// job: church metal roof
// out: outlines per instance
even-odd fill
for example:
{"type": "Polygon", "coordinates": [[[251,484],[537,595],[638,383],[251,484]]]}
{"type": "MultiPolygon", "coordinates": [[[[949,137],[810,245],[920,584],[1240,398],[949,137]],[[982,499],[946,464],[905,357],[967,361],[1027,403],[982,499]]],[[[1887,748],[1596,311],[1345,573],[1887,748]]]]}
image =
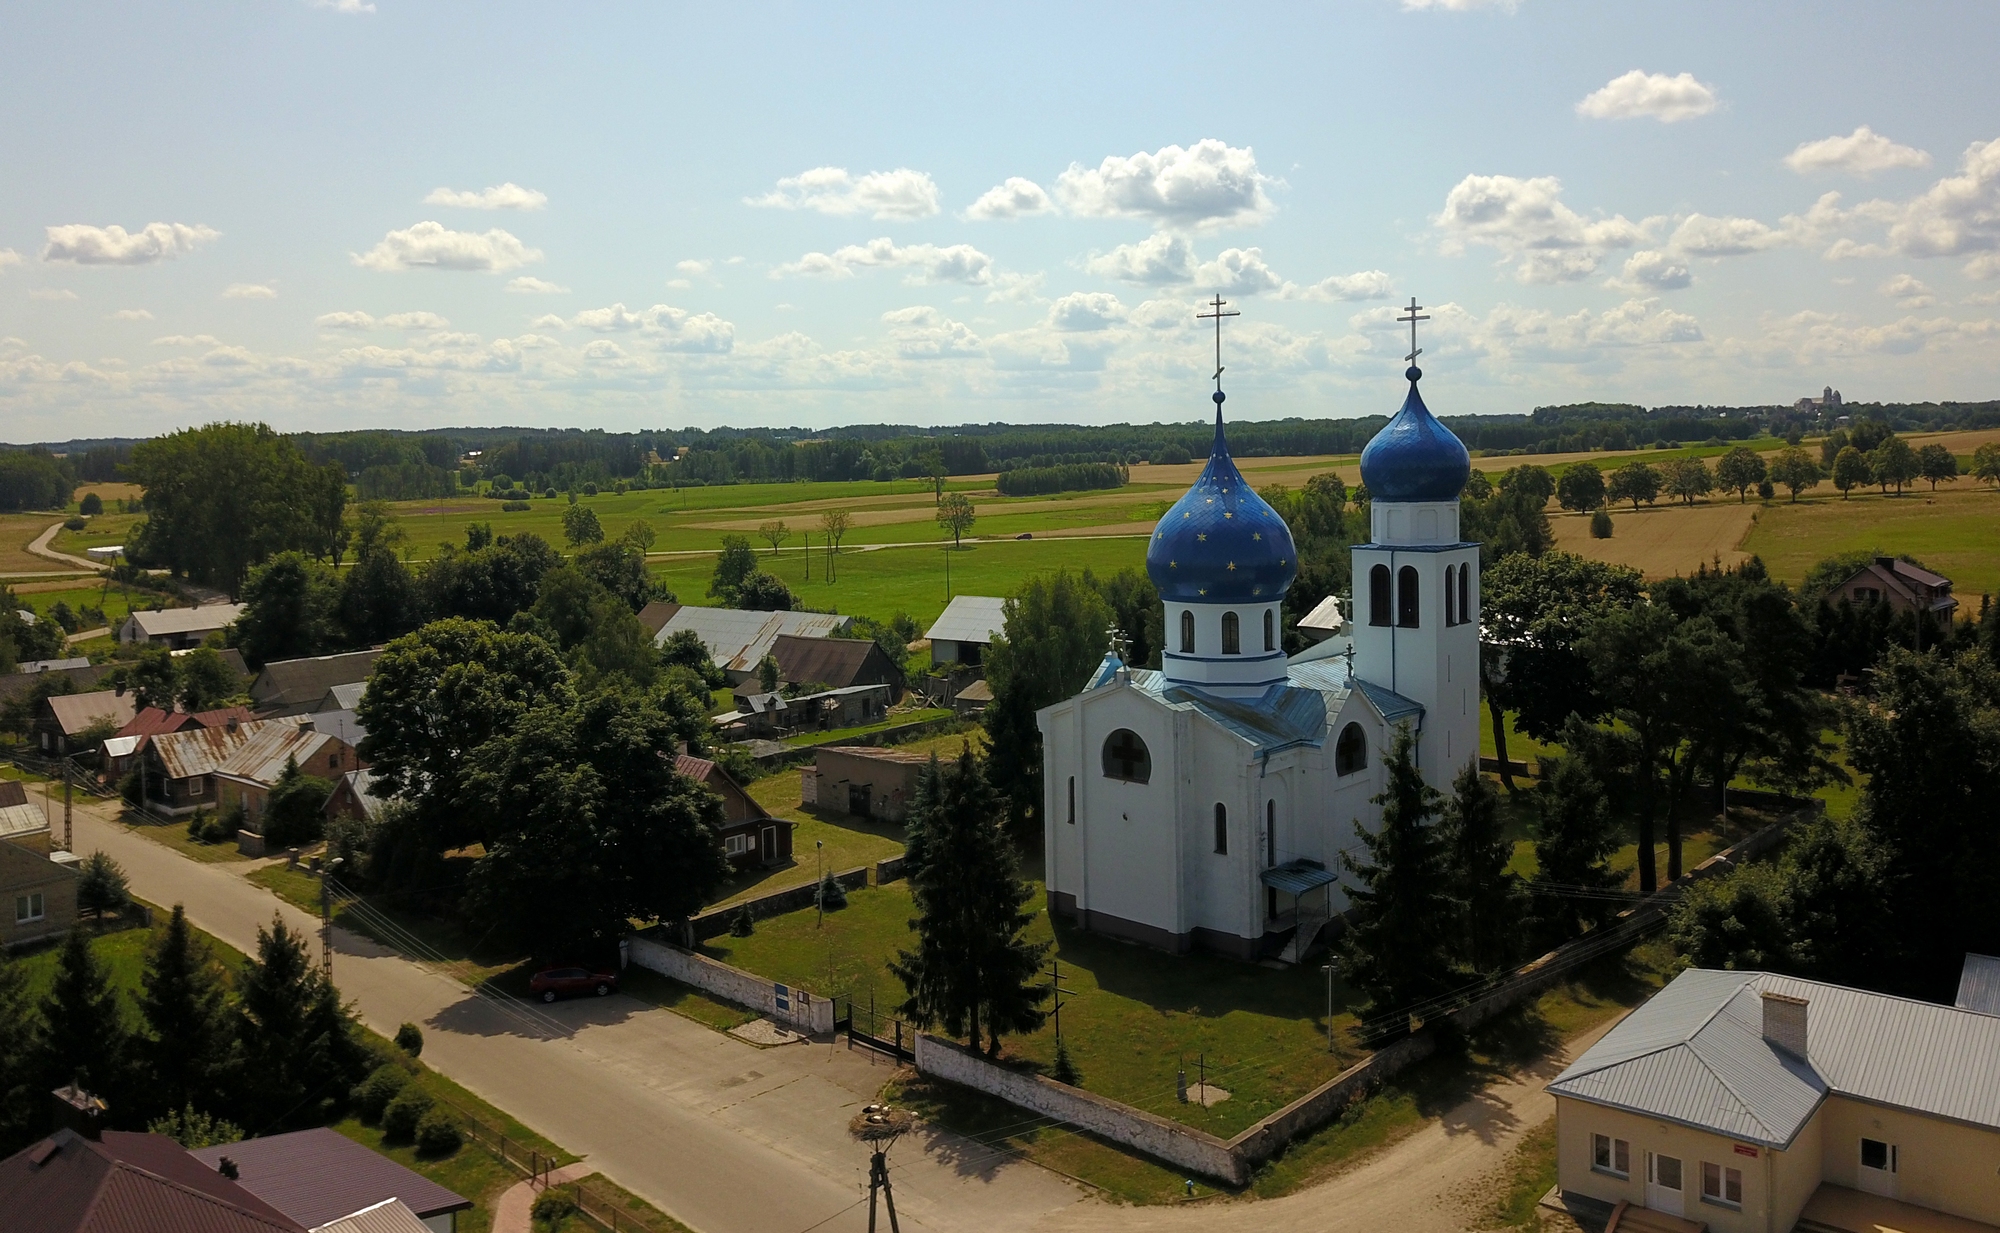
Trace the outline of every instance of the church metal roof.
{"type": "Polygon", "coordinates": [[[1295,859],[1278,866],[1260,871],[1260,881],[1264,885],[1296,896],[1336,881],[1336,875],[1317,862],[1295,859]]]}
{"type": "Polygon", "coordinates": [[[1360,462],[1363,483],[1373,501],[1428,502],[1457,500],[1470,472],[1470,455],[1463,443],[1427,409],[1417,386],[1422,371],[1413,366],[1405,373],[1411,385],[1402,408],[1365,447],[1360,462]]]}
{"type": "Polygon", "coordinates": [[[1146,569],[1163,600],[1187,603],[1236,603],[1269,602],[1284,596],[1298,570],[1292,534],[1281,516],[1245,481],[1227,450],[1219,394],[1211,458],[1194,484],[1160,519],[1148,548],[1146,569]]]}

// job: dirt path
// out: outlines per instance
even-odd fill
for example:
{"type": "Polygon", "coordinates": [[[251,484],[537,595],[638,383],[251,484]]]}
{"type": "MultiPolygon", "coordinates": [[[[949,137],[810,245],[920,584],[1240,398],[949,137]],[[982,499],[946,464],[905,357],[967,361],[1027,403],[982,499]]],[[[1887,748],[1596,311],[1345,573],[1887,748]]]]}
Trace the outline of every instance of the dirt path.
{"type": "Polygon", "coordinates": [[[63,523],[59,521],[52,524],[26,547],[29,552],[43,558],[95,572],[101,569],[101,565],[88,559],[56,551],[49,547],[53,538],[63,527],[63,523]]]}
{"type": "Polygon", "coordinates": [[[1038,1227],[1050,1230],[1115,1230],[1119,1233],[1162,1233],[1199,1230],[1203,1233],[1284,1233],[1291,1230],[1316,1233],[1452,1233],[1485,1227],[1482,1208],[1495,1197],[1492,1180],[1522,1136],[1554,1116],[1554,1100],[1542,1086],[1618,1022],[1615,1018],[1570,1040],[1560,1055],[1548,1057],[1504,1083],[1489,1087],[1395,1144],[1371,1154],[1326,1181],[1279,1199],[1207,1202],[1185,1207],[1114,1207],[1094,1202],[1056,1212],[1038,1227]]]}

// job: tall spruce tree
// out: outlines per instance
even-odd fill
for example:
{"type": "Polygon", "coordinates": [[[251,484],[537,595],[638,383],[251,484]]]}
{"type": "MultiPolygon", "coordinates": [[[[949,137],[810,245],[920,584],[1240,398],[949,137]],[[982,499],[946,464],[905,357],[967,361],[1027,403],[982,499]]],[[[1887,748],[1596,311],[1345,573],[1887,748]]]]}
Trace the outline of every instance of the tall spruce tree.
{"type": "Polygon", "coordinates": [[[1454,779],[1452,793],[1443,803],[1442,828],[1452,896],[1458,907],[1457,955],[1475,972],[1490,972],[1514,960],[1517,948],[1515,924],[1522,917],[1523,897],[1518,878],[1507,869],[1513,855],[1513,844],[1503,834],[1497,794],[1480,773],[1476,764],[1468,762],[1454,779]]]}
{"type": "Polygon", "coordinates": [[[158,935],[147,955],[138,1006],[147,1031],[134,1040],[134,1053],[145,1088],[142,1098],[150,1115],[192,1107],[212,1113],[221,1111],[215,1088],[229,1049],[229,1033],[224,1011],[224,978],[221,968],[187,922],[182,905],[176,903],[165,929],[158,935]]]}
{"type": "MultiPolygon", "coordinates": [[[[1542,759],[1542,780],[1534,797],[1540,821],[1535,846],[1540,881],[1553,886],[1543,897],[1539,913],[1552,943],[1568,939],[1607,916],[1609,900],[1590,897],[1591,893],[1615,888],[1622,879],[1609,868],[1609,861],[1620,845],[1606,805],[1604,788],[1581,753],[1571,753],[1542,759]]],[[[1570,733],[1582,739],[1582,723],[1572,723],[1570,733]]]]}
{"type": "Polygon", "coordinates": [[[919,1026],[940,1025],[951,1036],[965,1036],[976,1051],[984,1030],[988,1055],[996,1055],[1003,1034],[1033,1031],[1044,1022],[1046,992],[1037,977],[1050,943],[1031,943],[1022,936],[1035,917],[1032,887],[1021,878],[1016,854],[1005,832],[1005,803],[988,781],[986,769],[967,747],[953,765],[941,769],[918,822],[925,839],[924,860],[910,882],[918,915],[909,922],[918,939],[915,951],[900,951],[890,966],[909,994],[900,1012],[919,1026]]]}
{"type": "Polygon", "coordinates": [[[10,953],[0,952],[0,1156],[9,1155],[27,1144],[40,1127],[46,1097],[37,1100],[40,1075],[37,1058],[39,1020],[27,988],[26,975],[20,963],[10,953]]]}
{"type": "Polygon", "coordinates": [[[129,1121],[132,1110],[127,1107],[130,1041],[117,991],[90,944],[90,935],[79,926],[68,934],[59,953],[52,987],[41,1003],[42,1024],[37,1049],[44,1090],[75,1081],[107,1102],[114,1120],[129,1121]]]}
{"type": "Polygon", "coordinates": [[[1423,779],[1413,760],[1414,741],[1407,725],[1399,727],[1384,763],[1386,786],[1372,801],[1382,807],[1382,824],[1373,833],[1356,825],[1365,859],[1343,852],[1342,865],[1360,884],[1348,893],[1354,908],[1349,928],[1340,940],[1347,983],[1369,995],[1377,1015],[1408,1008],[1445,991],[1451,983],[1455,911],[1443,835],[1432,823],[1442,799],[1423,779]]]}
{"type": "Polygon", "coordinates": [[[333,987],[309,955],[304,938],[275,916],[270,929],[259,928],[257,957],[244,967],[235,1029],[240,1043],[239,1100],[236,1111],[251,1134],[324,1123],[362,1073],[366,1057],[333,987]]]}

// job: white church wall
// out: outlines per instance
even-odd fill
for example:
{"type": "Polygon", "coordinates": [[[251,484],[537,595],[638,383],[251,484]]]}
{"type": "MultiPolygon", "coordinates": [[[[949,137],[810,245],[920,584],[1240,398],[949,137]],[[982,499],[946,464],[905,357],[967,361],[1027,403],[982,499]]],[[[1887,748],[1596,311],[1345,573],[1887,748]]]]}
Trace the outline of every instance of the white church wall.
{"type": "Polygon", "coordinates": [[[1190,770],[1174,751],[1188,745],[1173,738],[1184,717],[1129,686],[1112,686],[1088,692],[1080,698],[1081,728],[1077,743],[1080,855],[1076,866],[1082,877],[1075,894],[1078,908],[1176,936],[1186,931],[1180,927],[1178,836],[1181,826],[1180,788],[1190,770]],[[1120,728],[1132,731],[1145,745],[1151,761],[1150,780],[1143,785],[1105,776],[1101,755],[1108,738],[1120,728]]]}
{"type": "Polygon", "coordinates": [[[1419,735],[1419,763],[1431,785],[1443,788],[1466,760],[1477,756],[1478,718],[1479,593],[1477,547],[1434,550],[1398,549],[1373,545],[1354,549],[1352,556],[1357,610],[1354,625],[1354,671],[1361,678],[1424,705],[1425,713],[1419,735]],[[1467,619],[1446,624],[1446,572],[1467,569],[1467,619]],[[1418,586],[1417,625],[1399,625],[1399,598],[1404,569],[1415,570],[1418,586]],[[1393,592],[1388,624],[1381,624],[1372,598],[1375,566],[1387,568],[1393,592]]]}
{"type": "Polygon", "coordinates": [[[1167,602],[1164,607],[1166,642],[1162,652],[1163,667],[1169,680],[1228,692],[1232,686],[1254,693],[1285,678],[1285,656],[1282,649],[1283,620],[1278,598],[1268,603],[1214,604],[1167,602]],[[1237,615],[1239,652],[1224,654],[1223,622],[1229,613],[1237,615]],[[1193,650],[1186,652],[1184,617],[1193,619],[1193,650]],[[1267,617],[1271,628],[1270,649],[1266,649],[1264,630],[1267,617]]]}

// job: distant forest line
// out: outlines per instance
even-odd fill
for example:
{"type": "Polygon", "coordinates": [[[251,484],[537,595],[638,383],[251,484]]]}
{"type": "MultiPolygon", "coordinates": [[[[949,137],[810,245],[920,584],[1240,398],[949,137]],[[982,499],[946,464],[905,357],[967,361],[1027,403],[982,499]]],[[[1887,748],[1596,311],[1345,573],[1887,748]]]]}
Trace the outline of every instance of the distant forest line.
{"type": "MultiPolygon", "coordinates": [[[[880,480],[1106,464],[1179,461],[1206,456],[1214,429],[1207,421],[1093,426],[1001,423],[920,429],[904,425],[857,425],[834,428],[727,428],[617,433],[594,429],[458,428],[424,431],[382,430],[287,434],[313,464],[339,464],[364,498],[408,499],[445,497],[484,478],[539,491],[628,482],[665,486],[758,482],[880,480]],[[475,466],[462,461],[476,451],[475,466]]],[[[1473,451],[1539,454],[1795,435],[1833,428],[1826,416],[1786,406],[1719,407],[1584,403],[1536,408],[1529,414],[1440,417],[1473,451]]],[[[33,473],[84,483],[123,480],[136,437],[0,447],[0,488],[34,488],[33,473]]],[[[1239,421],[1228,426],[1232,453],[1242,457],[1350,454],[1360,450],[1388,417],[1239,421]]],[[[1899,433],[2000,427],[2000,400],[1979,402],[1846,404],[1838,410],[1857,421],[1880,420],[1899,433]]]]}

